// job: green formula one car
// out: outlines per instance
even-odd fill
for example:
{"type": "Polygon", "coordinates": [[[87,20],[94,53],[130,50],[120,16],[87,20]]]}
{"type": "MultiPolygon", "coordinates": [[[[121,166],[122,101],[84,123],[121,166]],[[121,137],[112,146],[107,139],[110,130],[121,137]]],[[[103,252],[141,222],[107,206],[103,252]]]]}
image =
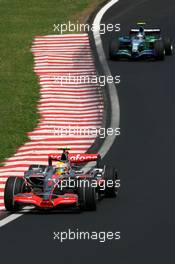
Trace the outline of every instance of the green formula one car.
{"type": "Polygon", "coordinates": [[[164,60],[166,54],[167,55],[172,55],[173,53],[173,43],[171,39],[169,38],[165,38],[161,36],[161,30],[159,29],[145,29],[144,27],[145,23],[137,23],[138,27],[137,29],[131,29],[129,35],[125,36],[122,36],[111,40],[109,48],[109,56],[111,60],[117,59],[124,58],[136,60],[141,59],[147,59],[152,58],[156,60],[164,60]]]}

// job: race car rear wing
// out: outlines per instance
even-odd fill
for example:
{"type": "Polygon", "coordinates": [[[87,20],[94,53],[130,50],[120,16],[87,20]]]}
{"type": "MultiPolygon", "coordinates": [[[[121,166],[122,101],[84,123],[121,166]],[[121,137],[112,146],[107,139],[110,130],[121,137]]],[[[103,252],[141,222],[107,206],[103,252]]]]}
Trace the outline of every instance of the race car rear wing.
{"type": "MultiPolygon", "coordinates": [[[[147,35],[160,35],[161,31],[160,29],[144,29],[144,33],[147,35]]],[[[131,35],[134,35],[139,33],[139,29],[131,29],[130,32],[131,35]]]]}
{"type": "MultiPolygon", "coordinates": [[[[84,163],[93,161],[97,161],[101,160],[101,158],[100,154],[96,153],[98,154],[91,154],[83,153],[81,154],[69,154],[68,157],[68,161],[69,161],[73,163],[84,163]]],[[[59,154],[50,154],[48,157],[48,162],[49,166],[52,166],[52,161],[61,161],[61,156],[63,155],[59,154]]]]}

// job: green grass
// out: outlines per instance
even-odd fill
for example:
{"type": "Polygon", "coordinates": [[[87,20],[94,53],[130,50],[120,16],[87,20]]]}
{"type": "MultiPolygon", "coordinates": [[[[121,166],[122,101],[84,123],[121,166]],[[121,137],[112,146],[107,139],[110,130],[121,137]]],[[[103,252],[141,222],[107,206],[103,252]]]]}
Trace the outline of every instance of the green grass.
{"type": "Polygon", "coordinates": [[[26,133],[33,130],[36,126],[39,117],[37,113],[37,102],[39,98],[39,87],[37,79],[33,71],[33,57],[30,48],[35,35],[55,34],[53,31],[53,24],[65,23],[69,21],[76,21],[79,16],[84,12],[89,9],[93,2],[103,2],[99,0],[29,0],[1,0],[0,3],[0,83],[0,160],[1,166],[4,159],[15,153],[16,149],[28,140],[26,133]]]}

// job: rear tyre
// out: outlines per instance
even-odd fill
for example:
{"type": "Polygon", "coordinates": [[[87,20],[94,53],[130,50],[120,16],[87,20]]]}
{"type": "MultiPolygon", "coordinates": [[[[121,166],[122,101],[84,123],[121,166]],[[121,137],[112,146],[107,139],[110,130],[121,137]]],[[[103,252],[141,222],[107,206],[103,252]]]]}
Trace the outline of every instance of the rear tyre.
{"type": "Polygon", "coordinates": [[[116,197],[116,193],[115,182],[117,179],[117,173],[115,169],[110,167],[106,167],[105,170],[104,176],[103,178],[105,181],[105,189],[104,193],[106,197],[111,198],[112,198],[116,197]]]}
{"type": "Polygon", "coordinates": [[[100,156],[97,158],[96,167],[100,169],[101,167],[102,169],[102,161],[100,156]]]}
{"type": "Polygon", "coordinates": [[[84,184],[84,186],[78,188],[79,205],[81,210],[92,211],[96,210],[96,191],[94,187],[92,187],[91,182],[90,180],[88,183],[89,184],[84,184]]]}
{"type": "Polygon", "coordinates": [[[170,38],[166,38],[165,37],[164,42],[165,55],[170,56],[173,54],[173,44],[170,38]]]}
{"type": "Polygon", "coordinates": [[[163,41],[159,40],[158,40],[154,43],[155,57],[157,60],[164,60],[165,58],[165,52],[164,45],[163,41]]]}
{"type": "Polygon", "coordinates": [[[9,177],[7,180],[5,187],[4,194],[4,199],[5,207],[7,211],[11,211],[11,212],[20,210],[23,207],[17,203],[14,202],[14,195],[25,192],[25,180],[23,178],[17,177],[9,177]]]}
{"type": "Polygon", "coordinates": [[[112,39],[114,40],[111,40],[109,47],[109,58],[112,60],[117,59],[117,57],[116,53],[118,52],[120,45],[119,41],[116,39],[112,39]]]}

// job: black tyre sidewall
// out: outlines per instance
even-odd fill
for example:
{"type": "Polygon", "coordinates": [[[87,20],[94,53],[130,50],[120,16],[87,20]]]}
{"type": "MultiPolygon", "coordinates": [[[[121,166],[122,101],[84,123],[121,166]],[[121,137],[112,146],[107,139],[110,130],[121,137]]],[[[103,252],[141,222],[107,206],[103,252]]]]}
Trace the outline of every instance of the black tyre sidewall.
{"type": "Polygon", "coordinates": [[[114,168],[110,167],[105,167],[104,179],[105,181],[105,193],[104,191],[105,196],[111,198],[116,197],[115,184],[115,180],[117,179],[116,170],[114,168]],[[113,185],[112,187],[108,187],[107,184],[109,180],[111,183],[111,179],[113,181],[113,185]]]}
{"type": "Polygon", "coordinates": [[[86,185],[78,188],[78,193],[80,209],[85,210],[91,211],[96,210],[96,191],[94,187],[93,188],[90,180],[88,186],[85,184],[86,185]]]}
{"type": "Polygon", "coordinates": [[[22,206],[14,202],[14,195],[20,193],[24,192],[25,179],[18,177],[9,177],[7,180],[5,187],[4,194],[4,201],[6,210],[11,211],[15,211],[20,210],[22,206]]]}
{"type": "Polygon", "coordinates": [[[164,38],[164,43],[165,53],[168,57],[169,56],[173,54],[173,49],[170,48],[173,47],[173,43],[171,39],[169,38],[164,38]]]}
{"type": "Polygon", "coordinates": [[[110,41],[109,50],[109,58],[112,60],[117,58],[117,56],[115,55],[118,50],[119,50],[119,45],[120,47],[119,41],[117,39],[113,39],[110,41]]]}

